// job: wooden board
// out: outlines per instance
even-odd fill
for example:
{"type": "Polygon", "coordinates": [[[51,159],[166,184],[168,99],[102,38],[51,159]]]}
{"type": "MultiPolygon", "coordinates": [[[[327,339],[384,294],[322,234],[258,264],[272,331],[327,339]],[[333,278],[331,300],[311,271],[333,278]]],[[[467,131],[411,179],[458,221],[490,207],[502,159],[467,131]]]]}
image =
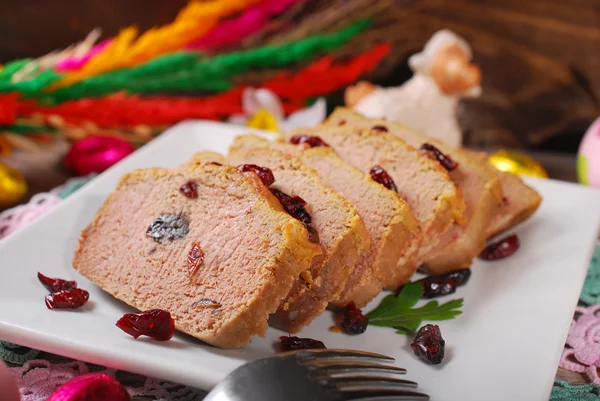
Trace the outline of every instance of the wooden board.
{"type": "Polygon", "coordinates": [[[414,2],[394,12],[396,21],[409,35],[394,50],[408,58],[435,30],[448,28],[463,36],[472,45],[476,61],[483,70],[483,95],[480,99],[465,101],[461,110],[461,120],[466,136],[466,143],[472,146],[492,147],[496,145],[552,149],[560,151],[574,151],[585,129],[600,113],[600,2],[596,0],[559,1],[553,0],[520,1],[512,0],[478,1],[474,0],[428,0],[414,2]],[[560,136],[567,137],[562,141],[555,141],[560,136]]]}

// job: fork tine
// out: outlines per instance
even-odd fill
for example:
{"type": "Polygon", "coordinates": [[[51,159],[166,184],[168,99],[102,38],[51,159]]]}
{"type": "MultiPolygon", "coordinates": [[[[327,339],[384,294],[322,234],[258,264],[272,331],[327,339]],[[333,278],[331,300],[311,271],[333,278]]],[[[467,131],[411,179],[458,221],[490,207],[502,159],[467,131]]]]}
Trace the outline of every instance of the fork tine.
{"type": "Polygon", "coordinates": [[[427,394],[404,390],[370,390],[358,389],[356,390],[349,390],[341,391],[344,400],[363,400],[374,400],[372,401],[381,400],[416,401],[425,401],[431,399],[427,394]]]}
{"type": "Polygon", "coordinates": [[[307,360],[321,358],[350,359],[370,359],[375,361],[388,362],[395,362],[394,358],[385,355],[362,351],[338,349],[320,349],[318,350],[300,351],[296,354],[303,359],[307,360]]]}
{"type": "MultiPolygon", "coordinates": [[[[328,381],[340,387],[361,387],[378,385],[379,386],[387,386],[400,387],[417,388],[419,384],[413,381],[393,377],[377,376],[337,376],[335,377],[327,377],[328,381]]],[[[325,377],[318,377],[321,378],[325,377]]]]}
{"type": "Polygon", "coordinates": [[[406,374],[406,369],[389,365],[373,363],[351,362],[327,361],[324,362],[314,361],[307,365],[307,367],[320,373],[334,374],[341,373],[351,373],[360,374],[364,372],[379,372],[393,374],[406,374]]]}

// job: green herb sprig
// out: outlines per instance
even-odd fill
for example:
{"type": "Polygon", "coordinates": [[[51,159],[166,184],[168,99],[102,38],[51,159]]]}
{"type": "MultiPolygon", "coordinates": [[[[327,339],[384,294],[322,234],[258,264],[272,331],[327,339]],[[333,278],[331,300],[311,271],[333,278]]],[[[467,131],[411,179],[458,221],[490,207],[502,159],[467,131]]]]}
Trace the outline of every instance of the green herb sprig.
{"type": "Polygon", "coordinates": [[[463,305],[463,298],[455,299],[440,305],[438,301],[434,300],[418,308],[413,308],[416,303],[421,299],[423,288],[421,283],[416,282],[406,284],[397,297],[393,294],[386,297],[382,300],[378,307],[373,310],[366,315],[369,320],[369,324],[386,327],[392,327],[396,329],[398,334],[407,334],[416,331],[424,320],[433,321],[451,320],[462,313],[460,309],[463,305]]]}

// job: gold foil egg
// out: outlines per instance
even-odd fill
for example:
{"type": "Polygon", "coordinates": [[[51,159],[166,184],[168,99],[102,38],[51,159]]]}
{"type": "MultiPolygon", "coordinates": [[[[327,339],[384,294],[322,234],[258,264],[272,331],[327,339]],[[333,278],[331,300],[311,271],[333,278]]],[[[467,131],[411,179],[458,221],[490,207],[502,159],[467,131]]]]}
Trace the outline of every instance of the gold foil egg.
{"type": "Polygon", "coordinates": [[[22,174],[17,170],[3,163],[0,163],[0,208],[4,208],[13,206],[23,199],[28,190],[26,181],[22,174]]]}
{"type": "Polygon", "coordinates": [[[521,176],[528,176],[542,178],[548,178],[548,175],[542,165],[529,156],[519,152],[503,150],[499,150],[489,155],[488,158],[489,163],[499,170],[512,173],[521,176]]]}

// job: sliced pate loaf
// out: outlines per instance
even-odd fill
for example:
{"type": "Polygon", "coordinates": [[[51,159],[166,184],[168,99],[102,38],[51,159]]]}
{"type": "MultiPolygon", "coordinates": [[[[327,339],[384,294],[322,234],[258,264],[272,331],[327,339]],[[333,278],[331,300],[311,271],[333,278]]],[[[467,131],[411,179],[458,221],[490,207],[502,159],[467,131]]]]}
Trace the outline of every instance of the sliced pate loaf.
{"type": "Polygon", "coordinates": [[[291,289],[298,276],[309,268],[313,259],[321,253],[320,247],[310,241],[305,226],[285,212],[280,203],[253,172],[243,173],[232,167],[198,162],[174,169],[157,168],[137,170],[122,177],[117,189],[109,196],[91,224],[83,230],[73,260],[73,267],[111,295],[140,310],[160,308],[171,313],[179,330],[217,347],[234,348],[247,345],[252,335],[265,335],[268,316],[276,310],[291,289]]]}
{"type": "Polygon", "coordinates": [[[339,125],[367,128],[378,127],[400,138],[410,145],[418,149],[425,143],[431,144],[457,163],[457,167],[449,172],[451,178],[461,190],[466,204],[465,215],[465,224],[461,225],[456,224],[444,233],[437,250],[431,252],[424,261],[428,271],[437,274],[471,266],[472,260],[485,248],[486,238],[486,232],[502,200],[502,189],[498,176],[492,167],[460,149],[454,148],[438,140],[433,139],[408,129],[400,124],[380,119],[369,119],[350,109],[344,108],[337,108],[326,121],[326,125],[341,126],[339,125]]]}
{"type": "Polygon", "coordinates": [[[487,239],[500,234],[531,217],[537,210],[542,202],[542,198],[538,192],[523,182],[521,178],[514,174],[493,168],[487,161],[487,154],[484,152],[478,152],[469,150],[465,150],[473,157],[490,166],[498,176],[502,187],[503,197],[499,206],[486,230],[486,235],[487,239]]]}
{"type": "Polygon", "coordinates": [[[329,302],[338,299],[345,286],[347,279],[355,267],[361,253],[370,246],[368,233],[362,220],[353,205],[336,192],[324,185],[315,171],[305,166],[299,159],[276,150],[263,148],[230,152],[225,161],[233,165],[248,164],[258,164],[271,169],[275,177],[275,183],[270,186],[292,196],[300,196],[306,203],[306,208],[312,219],[311,225],[317,230],[323,254],[313,260],[309,276],[301,276],[280,308],[270,321],[272,325],[293,333],[298,331],[317,317],[326,309],[329,302]]]}
{"type": "Polygon", "coordinates": [[[514,174],[497,170],[498,175],[502,184],[503,191],[503,199],[486,230],[486,237],[490,238],[500,234],[531,217],[536,211],[541,203],[542,198],[537,191],[525,184],[521,178],[514,174]]]}
{"type": "Polygon", "coordinates": [[[346,200],[338,193],[324,185],[315,171],[306,166],[296,157],[274,149],[262,148],[234,149],[225,157],[224,162],[231,165],[253,164],[270,168],[276,180],[270,187],[291,196],[298,196],[306,202],[306,209],[311,217],[311,224],[318,234],[323,254],[314,259],[310,269],[310,274],[303,274],[294,285],[290,293],[270,320],[271,325],[294,334],[308,324],[326,309],[330,301],[338,299],[345,286],[347,279],[359,260],[360,254],[370,246],[369,236],[364,224],[353,204],[346,200]]]}
{"type": "Polygon", "coordinates": [[[421,236],[417,221],[406,202],[396,193],[373,181],[369,175],[363,173],[342,160],[331,147],[311,147],[305,143],[296,145],[280,142],[273,142],[254,135],[243,135],[236,138],[230,149],[234,151],[264,147],[275,148],[287,153],[296,155],[305,165],[316,171],[323,183],[343,196],[354,205],[365,224],[371,240],[371,247],[362,253],[355,268],[351,273],[340,297],[331,303],[337,306],[344,306],[352,300],[359,307],[364,306],[380,292],[383,287],[396,288],[409,281],[417,267],[413,255],[419,244],[421,236]]]}
{"type": "Polygon", "coordinates": [[[465,205],[460,189],[456,186],[445,169],[438,163],[390,133],[377,129],[363,129],[352,127],[321,126],[313,128],[302,128],[286,135],[288,139],[296,135],[307,135],[319,137],[336,151],[341,158],[364,173],[369,174],[374,167],[379,166],[392,178],[398,193],[408,204],[419,223],[422,234],[422,239],[415,260],[420,263],[427,259],[430,253],[435,251],[444,233],[454,224],[462,224],[465,205]]]}

